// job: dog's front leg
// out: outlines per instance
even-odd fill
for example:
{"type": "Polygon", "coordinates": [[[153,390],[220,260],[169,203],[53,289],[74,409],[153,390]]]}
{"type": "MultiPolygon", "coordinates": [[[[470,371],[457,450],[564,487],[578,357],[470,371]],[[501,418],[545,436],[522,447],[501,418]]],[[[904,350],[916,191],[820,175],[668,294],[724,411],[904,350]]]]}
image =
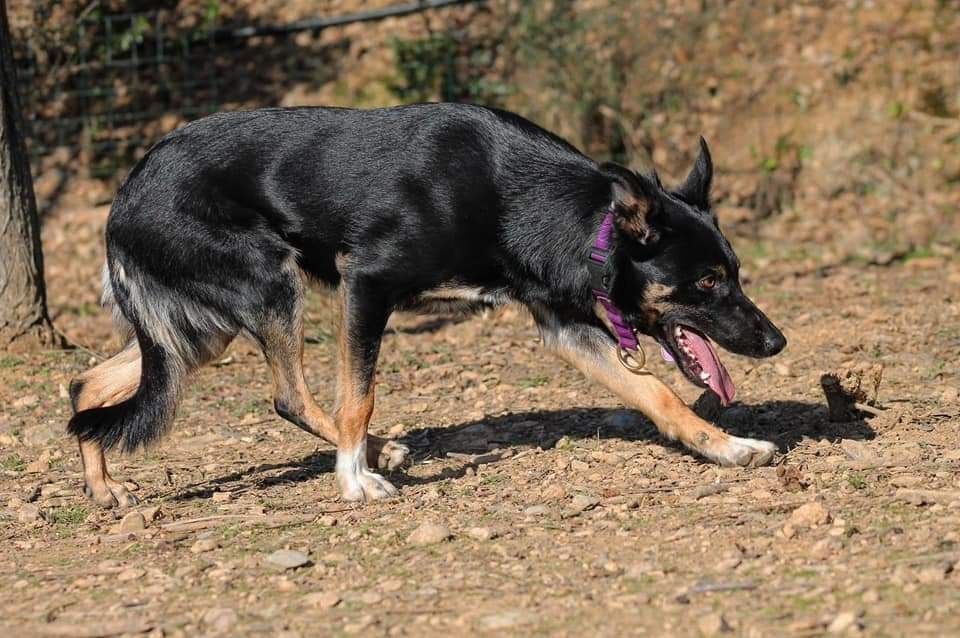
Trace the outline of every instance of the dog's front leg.
{"type": "Polygon", "coordinates": [[[650,373],[635,374],[623,367],[616,355],[615,345],[601,329],[590,326],[558,326],[555,322],[540,323],[545,345],[588,377],[609,389],[629,406],[640,411],[652,420],[661,433],[667,437],[681,442],[688,448],[722,465],[735,466],[756,466],[769,464],[778,448],[770,442],[732,436],[697,416],[671,389],[650,373]]]}

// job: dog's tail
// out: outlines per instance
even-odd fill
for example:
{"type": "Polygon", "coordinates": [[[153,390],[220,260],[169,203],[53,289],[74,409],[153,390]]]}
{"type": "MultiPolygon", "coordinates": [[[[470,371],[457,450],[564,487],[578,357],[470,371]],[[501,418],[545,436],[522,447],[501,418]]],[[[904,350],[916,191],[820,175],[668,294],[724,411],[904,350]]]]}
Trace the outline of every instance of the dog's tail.
{"type": "MultiPolygon", "coordinates": [[[[139,385],[131,396],[115,404],[81,410],[71,418],[67,430],[82,441],[98,441],[106,450],[118,446],[126,453],[156,441],[168,430],[173,421],[183,380],[191,371],[220,354],[238,330],[231,321],[208,307],[204,307],[135,268],[135,263],[128,262],[126,269],[119,259],[111,259],[105,269],[103,303],[113,307],[114,320],[132,348],[134,338],[139,346],[141,358],[139,385]]],[[[71,383],[71,393],[75,398],[82,390],[83,376],[71,383]]],[[[110,378],[98,380],[109,386],[110,378]]]]}
{"type": "MultiPolygon", "coordinates": [[[[71,419],[68,425],[68,432],[83,441],[96,440],[107,450],[119,445],[126,452],[155,441],[168,429],[174,418],[181,378],[172,362],[173,356],[163,346],[152,342],[144,335],[137,335],[141,351],[141,374],[139,386],[131,397],[116,404],[79,411],[71,419]]],[[[70,390],[75,394],[80,391],[81,380],[76,380],[70,390]]]]}

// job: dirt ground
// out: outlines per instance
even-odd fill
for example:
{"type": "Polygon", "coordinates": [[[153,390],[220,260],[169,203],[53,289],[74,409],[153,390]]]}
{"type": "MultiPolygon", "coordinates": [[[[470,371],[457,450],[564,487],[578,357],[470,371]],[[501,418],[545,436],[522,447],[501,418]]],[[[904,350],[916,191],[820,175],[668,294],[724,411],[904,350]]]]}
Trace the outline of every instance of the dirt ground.
{"type": "MultiPolygon", "coordinates": [[[[156,449],[130,456],[111,455],[113,473],[135,487],[143,517],[96,509],[82,495],[78,454],[62,431],[70,413],[65,386],[94,359],[85,349],[0,356],[0,629],[6,636],[383,635],[519,634],[538,635],[817,635],[822,634],[933,635],[960,634],[960,377],[951,365],[960,355],[960,260],[949,256],[915,255],[881,267],[855,261],[818,269],[739,238],[749,294],[783,327],[790,344],[779,358],[763,361],[724,356],[739,387],[738,400],[719,420],[732,433],[775,441],[781,447],[776,466],[753,469],[718,468],[661,439],[648,422],[541,350],[531,320],[515,309],[475,318],[397,317],[384,343],[373,432],[401,439],[413,450],[413,465],[389,477],[402,491],[398,499],[355,507],[337,501],[331,448],[273,415],[268,371],[259,352],[238,342],[217,365],[201,371],[185,396],[174,432],[156,449]],[[884,365],[878,404],[857,421],[830,423],[819,383],[820,374],[848,364],[884,365]]],[[[72,339],[101,354],[111,349],[109,321],[96,305],[104,207],[50,218],[44,227],[51,305],[57,324],[72,339]]],[[[329,302],[319,293],[312,296],[307,345],[308,378],[324,404],[333,397],[335,351],[329,302]]],[[[651,367],[691,402],[699,393],[659,359],[651,367]]]]}

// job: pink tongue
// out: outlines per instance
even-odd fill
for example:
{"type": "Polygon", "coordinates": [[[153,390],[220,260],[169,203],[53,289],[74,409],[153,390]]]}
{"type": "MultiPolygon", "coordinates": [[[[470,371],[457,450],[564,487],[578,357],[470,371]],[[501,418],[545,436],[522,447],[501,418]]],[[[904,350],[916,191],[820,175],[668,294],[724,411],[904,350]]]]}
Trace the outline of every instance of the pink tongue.
{"type": "Polygon", "coordinates": [[[715,350],[706,339],[691,330],[683,330],[686,340],[702,369],[710,375],[708,385],[719,397],[723,405],[729,405],[733,400],[735,393],[735,387],[728,372],[720,360],[715,350]]]}

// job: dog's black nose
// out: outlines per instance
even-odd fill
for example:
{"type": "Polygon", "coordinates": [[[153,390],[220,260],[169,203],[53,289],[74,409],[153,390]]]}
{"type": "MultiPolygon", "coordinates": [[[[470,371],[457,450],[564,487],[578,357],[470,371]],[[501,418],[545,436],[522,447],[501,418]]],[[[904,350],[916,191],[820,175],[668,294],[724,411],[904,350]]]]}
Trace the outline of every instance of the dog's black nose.
{"type": "Polygon", "coordinates": [[[771,324],[769,328],[765,333],[764,338],[764,346],[765,356],[774,356],[783,350],[787,343],[786,337],[780,330],[771,324]]]}

